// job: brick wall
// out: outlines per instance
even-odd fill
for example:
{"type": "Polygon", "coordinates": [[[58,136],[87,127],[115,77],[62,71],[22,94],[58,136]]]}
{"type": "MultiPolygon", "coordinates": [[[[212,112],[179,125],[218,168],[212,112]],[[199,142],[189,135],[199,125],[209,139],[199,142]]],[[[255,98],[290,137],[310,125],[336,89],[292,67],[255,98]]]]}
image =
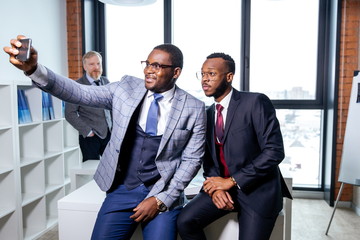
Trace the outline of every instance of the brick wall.
{"type": "MultiPolygon", "coordinates": [[[[337,129],[336,158],[336,187],[335,196],[337,196],[341,184],[337,182],[339,174],[342,152],[347,117],[352,84],[354,70],[359,70],[359,49],[360,19],[360,0],[342,0],[342,16],[341,27],[340,50],[339,80],[338,117],[337,129]]],[[[345,184],[340,201],[352,201],[353,189],[351,185],[345,184]]]]}
{"type": "Polygon", "coordinates": [[[79,78],[83,75],[82,60],[82,17],[81,4],[81,0],[66,0],[67,22],[67,33],[68,55],[68,77],[75,80],[79,78]]]}

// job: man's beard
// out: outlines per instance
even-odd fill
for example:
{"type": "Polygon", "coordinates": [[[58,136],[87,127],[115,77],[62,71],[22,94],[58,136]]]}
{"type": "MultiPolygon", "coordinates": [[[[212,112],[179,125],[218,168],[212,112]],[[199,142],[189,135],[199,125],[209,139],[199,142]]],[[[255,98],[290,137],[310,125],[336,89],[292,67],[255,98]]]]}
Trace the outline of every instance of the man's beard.
{"type": "Polygon", "coordinates": [[[101,72],[93,72],[89,75],[95,80],[98,80],[101,76],[101,72]]]}
{"type": "Polygon", "coordinates": [[[212,97],[214,97],[216,99],[223,95],[228,87],[228,82],[225,80],[221,81],[221,84],[217,87],[215,91],[212,95],[212,97]]]}

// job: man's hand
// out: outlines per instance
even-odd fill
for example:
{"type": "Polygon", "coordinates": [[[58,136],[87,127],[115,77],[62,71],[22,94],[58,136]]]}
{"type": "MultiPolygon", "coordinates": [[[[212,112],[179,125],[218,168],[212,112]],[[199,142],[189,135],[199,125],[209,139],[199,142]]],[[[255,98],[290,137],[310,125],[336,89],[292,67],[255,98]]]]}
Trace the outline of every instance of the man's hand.
{"type": "Polygon", "coordinates": [[[137,222],[144,222],[149,221],[155,217],[159,212],[157,208],[157,202],[155,198],[156,197],[151,197],[144,200],[135,208],[132,210],[135,212],[130,218],[137,222]]]}
{"type": "Polygon", "coordinates": [[[234,203],[230,194],[226,191],[220,190],[216,190],[212,195],[212,200],[218,209],[226,210],[230,211],[234,209],[234,203]]]}
{"type": "Polygon", "coordinates": [[[203,188],[206,193],[210,196],[212,196],[213,193],[218,190],[228,191],[230,189],[234,186],[234,182],[229,178],[215,177],[209,177],[204,181],[203,186],[203,188]]]}
{"type": "Polygon", "coordinates": [[[27,37],[18,34],[17,39],[11,39],[10,43],[12,47],[4,47],[3,49],[10,57],[9,61],[16,67],[24,72],[29,75],[33,73],[36,70],[37,66],[38,55],[36,50],[32,47],[31,47],[29,60],[25,62],[19,61],[16,57],[19,53],[19,52],[18,48],[21,47],[21,42],[17,40],[22,39],[27,37]]]}

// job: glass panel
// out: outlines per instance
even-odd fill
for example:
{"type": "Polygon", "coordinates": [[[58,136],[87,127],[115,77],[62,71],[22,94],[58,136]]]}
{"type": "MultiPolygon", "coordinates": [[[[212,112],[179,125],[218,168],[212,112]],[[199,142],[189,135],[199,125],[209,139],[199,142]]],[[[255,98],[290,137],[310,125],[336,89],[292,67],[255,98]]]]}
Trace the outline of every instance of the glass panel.
{"type": "Polygon", "coordinates": [[[293,187],[300,187],[321,188],[321,163],[320,159],[321,133],[322,110],[297,110],[289,109],[287,110],[277,110],[277,116],[281,125],[285,150],[285,158],[280,165],[280,167],[283,173],[289,172],[293,179],[293,187]]]}
{"type": "Polygon", "coordinates": [[[94,0],[84,0],[84,25],[85,39],[84,44],[85,42],[85,52],[87,52],[94,49],[95,44],[94,43],[94,29],[93,25],[94,17],[93,10],[94,12],[93,1],[94,0]]]}
{"type": "Polygon", "coordinates": [[[134,7],[128,7],[106,4],[106,42],[107,64],[107,76],[110,81],[119,81],[125,74],[143,78],[143,72],[140,61],[145,60],[153,48],[158,45],[163,43],[164,36],[163,11],[163,1],[157,1],[156,3],[149,5],[134,7]]]}
{"type": "Polygon", "coordinates": [[[209,98],[204,95],[199,81],[196,77],[196,72],[200,70],[207,56],[215,52],[223,52],[230,55],[236,61],[236,72],[233,83],[234,88],[239,89],[240,85],[239,74],[240,59],[241,15],[241,1],[227,0],[217,1],[219,0],[173,0],[173,42],[183,51],[184,57],[184,67],[181,75],[177,83],[180,87],[197,97],[209,105],[213,102],[212,98],[209,98]]]}
{"type": "Polygon", "coordinates": [[[319,0],[257,0],[251,2],[251,24],[250,63],[250,91],[262,92],[268,95],[272,99],[307,99],[312,100],[316,98],[317,56],[319,0]]]}

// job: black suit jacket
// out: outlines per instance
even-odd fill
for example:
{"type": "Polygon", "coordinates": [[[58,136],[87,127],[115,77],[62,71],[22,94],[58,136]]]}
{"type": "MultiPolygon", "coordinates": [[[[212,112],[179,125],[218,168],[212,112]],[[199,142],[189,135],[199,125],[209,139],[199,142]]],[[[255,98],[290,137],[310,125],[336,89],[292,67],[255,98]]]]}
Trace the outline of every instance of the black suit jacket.
{"type": "MultiPolygon", "coordinates": [[[[234,196],[238,203],[249,207],[263,216],[276,216],[282,208],[283,196],[291,198],[291,194],[287,188],[278,166],[284,158],[284,152],[283,141],[279,123],[276,117],[275,110],[269,98],[263,94],[246,92],[240,92],[234,89],[230,101],[226,119],[223,143],[225,160],[226,160],[231,176],[234,177],[241,190],[237,191],[237,196],[234,196]]],[[[204,176],[220,176],[219,166],[216,154],[214,130],[215,120],[214,116],[215,110],[214,104],[207,109],[207,140],[206,153],[204,163],[204,176]]]]}

